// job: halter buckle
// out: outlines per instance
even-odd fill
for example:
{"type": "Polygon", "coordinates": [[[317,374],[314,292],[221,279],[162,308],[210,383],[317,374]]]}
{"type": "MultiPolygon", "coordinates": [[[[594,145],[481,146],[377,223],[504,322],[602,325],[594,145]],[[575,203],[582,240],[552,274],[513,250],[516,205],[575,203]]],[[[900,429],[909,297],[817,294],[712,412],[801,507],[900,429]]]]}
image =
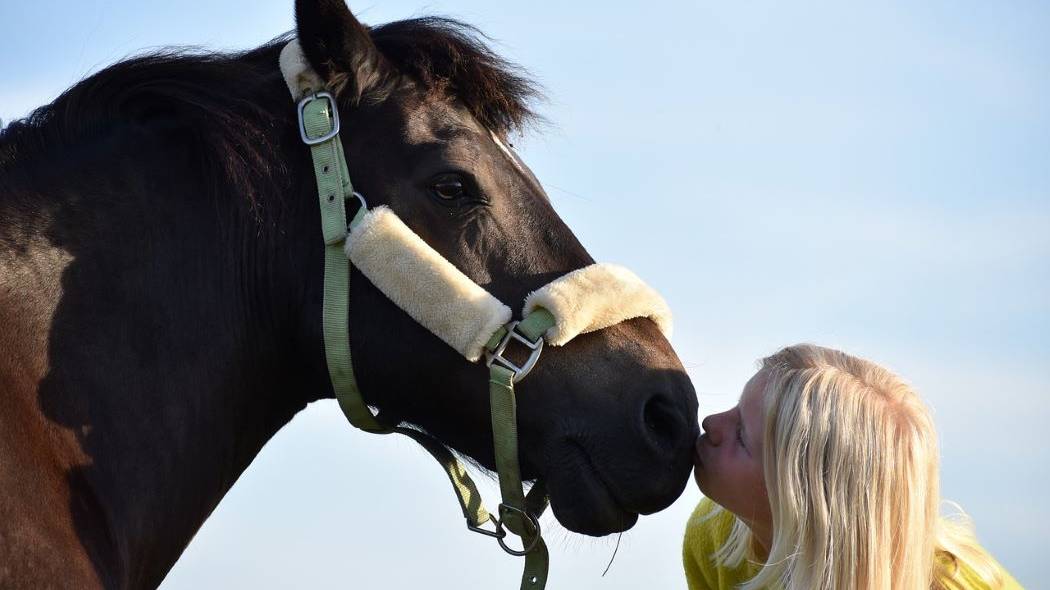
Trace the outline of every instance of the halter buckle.
{"type": "Polygon", "coordinates": [[[538,518],[526,511],[506,504],[502,502],[499,507],[501,511],[513,512],[529,522],[534,531],[530,541],[526,544],[524,535],[522,536],[523,550],[517,550],[511,547],[506,543],[507,531],[502,521],[490,513],[489,520],[495,524],[495,530],[491,531],[478,526],[474,526],[468,523],[467,528],[471,531],[487,536],[495,538],[502,549],[508,554],[519,557],[527,555],[535,548],[541,538],[541,530],[538,518]]]}
{"type": "Polygon", "coordinates": [[[514,373],[512,382],[517,383],[527,375],[535,366],[543,349],[544,339],[541,337],[533,342],[516,330],[520,321],[515,321],[508,324],[506,333],[494,351],[486,353],[486,366],[490,367],[495,362],[508,369],[514,373]],[[512,339],[524,344],[530,351],[529,356],[521,368],[502,355],[512,339]]]}
{"type": "Polygon", "coordinates": [[[468,521],[467,527],[469,530],[480,534],[498,539],[505,537],[507,533],[499,519],[493,515],[489,514],[488,519],[495,524],[495,529],[492,531],[485,529],[480,526],[474,526],[468,521]]]}
{"type": "Polygon", "coordinates": [[[321,91],[305,97],[299,102],[297,107],[299,130],[302,141],[306,144],[311,146],[322,143],[337,136],[340,131],[340,121],[335,98],[330,93],[321,91]],[[331,130],[320,137],[314,138],[310,138],[305,127],[305,107],[311,102],[320,99],[327,99],[329,106],[329,116],[332,121],[333,126],[331,130]]]}
{"type": "Polygon", "coordinates": [[[531,540],[525,545],[525,535],[521,536],[523,545],[523,549],[519,551],[508,546],[504,540],[505,535],[497,538],[498,543],[504,551],[511,555],[519,557],[525,556],[535,548],[541,538],[541,530],[538,518],[526,511],[509,505],[505,503],[501,503],[499,507],[502,514],[504,511],[515,513],[529,521],[534,530],[531,540]]]}

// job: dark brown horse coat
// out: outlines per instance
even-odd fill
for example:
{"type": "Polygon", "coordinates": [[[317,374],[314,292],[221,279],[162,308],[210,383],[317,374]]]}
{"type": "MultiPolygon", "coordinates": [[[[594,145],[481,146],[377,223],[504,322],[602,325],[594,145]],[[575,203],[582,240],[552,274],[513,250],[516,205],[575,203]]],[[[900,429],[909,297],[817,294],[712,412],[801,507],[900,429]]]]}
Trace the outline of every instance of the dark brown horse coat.
{"type": "MultiPolygon", "coordinates": [[[[0,134],[0,588],[149,588],[157,586],[205,519],[269,438],[310,401],[331,396],[320,336],[321,242],[308,150],[298,139],[294,108],[276,65],[283,39],[237,55],[158,53],[122,62],[92,76],[0,134]]],[[[298,4],[298,36],[310,61],[339,95],[351,177],[372,204],[387,204],[433,247],[504,302],[520,302],[530,290],[593,261],[554,212],[535,177],[496,146],[488,131],[504,136],[529,119],[530,83],[478,42],[471,29],[449,21],[425,18],[367,29],[337,0],[298,4]]],[[[651,321],[633,320],[548,352],[520,391],[519,424],[523,477],[546,479],[555,515],[569,529],[596,536],[630,528],[640,515],[663,509],[679,495],[689,476],[697,399],[677,358],[651,321]]],[[[351,289],[351,347],[362,390],[385,422],[416,424],[485,467],[493,466],[484,366],[471,365],[415,323],[355,272],[351,289]]]]}

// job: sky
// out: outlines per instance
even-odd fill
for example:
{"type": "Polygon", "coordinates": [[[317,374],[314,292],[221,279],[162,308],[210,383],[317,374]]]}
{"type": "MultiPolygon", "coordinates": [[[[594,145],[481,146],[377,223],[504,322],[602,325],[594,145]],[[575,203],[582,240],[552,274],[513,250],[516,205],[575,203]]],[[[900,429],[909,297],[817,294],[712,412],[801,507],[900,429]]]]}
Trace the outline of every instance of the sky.
{"type": "MultiPolygon", "coordinates": [[[[526,68],[546,88],[548,100],[538,107],[549,122],[514,142],[562,216],[597,260],[626,264],[662,293],[675,313],[674,345],[699,392],[701,415],[733,406],[759,357],[802,340],[835,347],[884,363],[912,383],[933,409],[942,447],[942,494],[972,515],[980,541],[1028,588],[1041,579],[1050,510],[1044,500],[1050,477],[1050,237],[1050,6],[1044,2],[667,2],[632,4],[535,0],[528,2],[394,0],[350,5],[370,25],[428,14],[449,15],[480,27],[500,54],[526,68]]],[[[521,563],[467,530],[443,474],[414,442],[353,431],[333,402],[318,402],[301,413],[267,445],[209,519],[161,586],[166,590],[224,587],[285,588],[447,588],[516,587],[521,563]]],[[[140,50],[167,45],[198,45],[218,49],[248,49],[294,27],[291,1],[164,2],[41,1],[0,7],[0,118],[8,122],[49,101],[78,80],[140,50]]],[[[606,575],[618,538],[595,539],[570,533],[548,516],[543,521],[551,551],[550,589],[685,588],[679,551],[685,521],[701,495],[692,484],[674,505],[625,532],[606,575]]],[[[490,504],[497,488],[486,481],[490,504]]]]}

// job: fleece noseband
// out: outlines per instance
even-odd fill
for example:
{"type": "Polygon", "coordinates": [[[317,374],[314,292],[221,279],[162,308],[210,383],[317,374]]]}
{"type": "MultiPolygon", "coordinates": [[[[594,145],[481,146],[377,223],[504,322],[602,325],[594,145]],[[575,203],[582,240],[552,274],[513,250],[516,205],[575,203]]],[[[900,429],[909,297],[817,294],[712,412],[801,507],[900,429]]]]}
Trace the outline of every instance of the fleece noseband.
{"type": "Polygon", "coordinates": [[[632,272],[616,265],[596,264],[566,274],[530,294],[525,300],[520,322],[511,322],[512,310],[464,274],[417,235],[387,206],[369,209],[363,196],[353,191],[342,146],[336,102],[306,60],[296,39],[280,52],[281,71],[298,106],[300,135],[311,151],[317,183],[325,249],[323,324],[326,358],[335,394],[350,423],[371,433],[403,433],[420,443],[442,464],[454,488],[470,530],[495,538],[506,552],[526,558],[521,589],[544,589],[548,568],[548,553],[540,533],[539,516],[548,504],[543,482],[536,482],[526,495],[523,490],[518,463],[514,386],[534,367],[546,345],[561,346],[579,334],[602,329],[636,317],[650,317],[669,338],[672,315],[663,299],[632,272]],[[383,426],[363,401],[355,381],[350,353],[348,324],[350,263],[395,304],[472,363],[484,357],[490,369],[490,403],[497,470],[502,497],[497,517],[485,511],[475,486],[460,463],[443,444],[416,429],[383,426]],[[528,360],[519,367],[503,356],[506,348],[515,342],[528,349],[528,360]],[[521,538],[522,550],[515,550],[504,542],[508,530],[521,538]],[[359,204],[354,217],[347,219],[346,202],[359,204]],[[495,530],[482,526],[491,522],[495,530]]]}

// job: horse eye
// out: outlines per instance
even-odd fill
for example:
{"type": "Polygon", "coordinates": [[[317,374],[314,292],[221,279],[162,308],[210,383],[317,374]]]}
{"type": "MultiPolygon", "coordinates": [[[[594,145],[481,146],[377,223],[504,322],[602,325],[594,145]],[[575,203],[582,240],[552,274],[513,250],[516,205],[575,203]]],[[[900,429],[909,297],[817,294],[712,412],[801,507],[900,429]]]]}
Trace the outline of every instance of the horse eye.
{"type": "Polygon", "coordinates": [[[451,201],[463,197],[466,192],[463,183],[457,179],[443,179],[432,185],[431,189],[436,196],[442,200],[451,201]]]}

